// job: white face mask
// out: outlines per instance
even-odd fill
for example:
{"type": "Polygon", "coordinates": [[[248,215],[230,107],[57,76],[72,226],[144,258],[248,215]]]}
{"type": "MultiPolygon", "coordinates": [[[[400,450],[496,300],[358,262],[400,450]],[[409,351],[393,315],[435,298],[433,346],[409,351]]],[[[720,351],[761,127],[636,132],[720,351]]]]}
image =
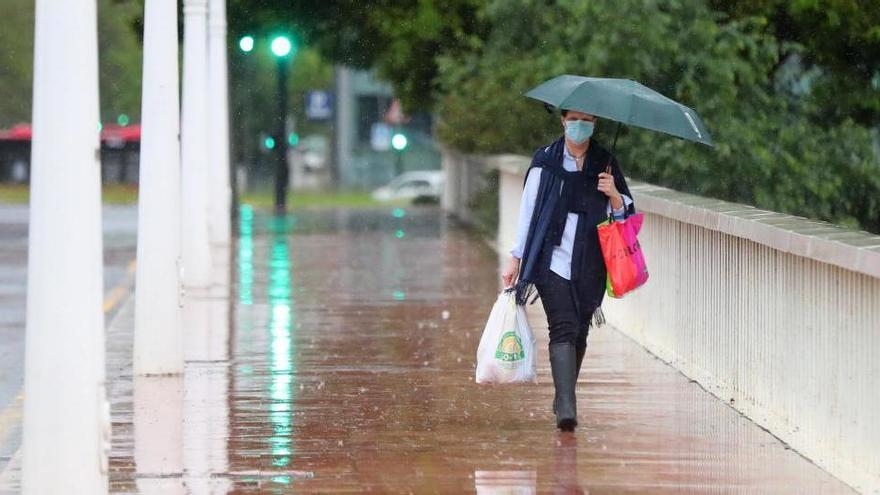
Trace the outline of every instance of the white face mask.
{"type": "Polygon", "coordinates": [[[594,123],[589,121],[577,120],[572,120],[570,121],[565,121],[565,134],[570,140],[577,144],[581,144],[591,137],[594,129],[594,123]]]}

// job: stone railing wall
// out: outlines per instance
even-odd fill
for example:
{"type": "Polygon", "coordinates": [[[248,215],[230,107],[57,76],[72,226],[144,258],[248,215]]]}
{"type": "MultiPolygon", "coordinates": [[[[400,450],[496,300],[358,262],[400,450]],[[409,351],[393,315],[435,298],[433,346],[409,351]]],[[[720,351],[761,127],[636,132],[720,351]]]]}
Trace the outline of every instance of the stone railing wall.
{"type": "MultiPolygon", "coordinates": [[[[880,236],[841,228],[830,224],[683,193],[632,181],[631,188],[637,209],[647,216],[640,236],[651,277],[644,287],[620,300],[606,299],[604,309],[611,324],[813,461],[864,493],[880,493],[880,236]]],[[[497,245],[502,257],[513,244],[527,157],[507,155],[482,158],[467,157],[468,167],[496,167],[499,171],[499,220],[497,245]]],[[[448,192],[443,205],[449,211],[461,216],[460,193],[469,191],[467,187],[448,192]]],[[[469,175],[456,169],[453,177],[469,175]]],[[[451,189],[461,182],[449,181],[451,189]]]]}

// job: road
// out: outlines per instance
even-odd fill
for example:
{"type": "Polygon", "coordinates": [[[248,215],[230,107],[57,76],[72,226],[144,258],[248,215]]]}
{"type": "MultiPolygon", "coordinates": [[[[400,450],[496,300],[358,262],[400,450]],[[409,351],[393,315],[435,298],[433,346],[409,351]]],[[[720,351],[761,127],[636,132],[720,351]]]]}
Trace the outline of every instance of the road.
{"type": "MultiPolygon", "coordinates": [[[[20,444],[20,393],[23,381],[27,271],[28,221],[28,207],[24,205],[0,204],[0,471],[20,444]]],[[[134,259],[136,250],[137,206],[105,206],[102,213],[104,240],[104,284],[106,295],[110,297],[113,288],[125,283],[129,277],[129,266],[134,259]]],[[[63,246],[59,246],[59,255],[63,257],[63,246]]]]}

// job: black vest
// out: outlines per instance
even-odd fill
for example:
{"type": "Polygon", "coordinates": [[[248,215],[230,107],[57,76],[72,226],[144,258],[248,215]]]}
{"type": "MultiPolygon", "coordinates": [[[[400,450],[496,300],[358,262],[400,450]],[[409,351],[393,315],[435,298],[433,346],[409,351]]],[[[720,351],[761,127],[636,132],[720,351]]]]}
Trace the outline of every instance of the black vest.
{"type": "Polygon", "coordinates": [[[564,139],[560,139],[550,145],[539,149],[535,154],[530,168],[541,167],[542,171],[539,189],[522,259],[520,281],[517,285],[517,300],[523,305],[532,285],[546,282],[549,276],[553,249],[560,244],[569,212],[578,213],[578,224],[572,254],[571,279],[576,282],[579,289],[579,299],[593,307],[585,309],[592,310],[600,305],[605,291],[606,270],[599,243],[596,226],[607,219],[608,197],[598,189],[598,176],[610,164],[616,187],[621,194],[630,194],[616,160],[595,139],[591,141],[582,171],[571,172],[564,169],[563,164],[565,149],[564,139]]]}

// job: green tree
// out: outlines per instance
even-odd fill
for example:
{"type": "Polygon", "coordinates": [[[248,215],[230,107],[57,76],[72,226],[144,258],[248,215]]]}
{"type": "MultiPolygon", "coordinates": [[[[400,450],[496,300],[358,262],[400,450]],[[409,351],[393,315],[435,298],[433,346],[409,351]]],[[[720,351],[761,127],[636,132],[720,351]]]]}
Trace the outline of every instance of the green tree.
{"type": "Polygon", "coordinates": [[[849,118],[866,125],[880,125],[880,2],[872,0],[711,0],[713,6],[733,19],[758,16],[766,20],[766,30],[781,40],[794,42],[803,48],[796,53],[791,52],[783,53],[782,61],[795,54],[808,75],[811,97],[824,119],[839,122],[849,118]]]}
{"type": "Polygon", "coordinates": [[[115,123],[120,114],[127,114],[133,123],[140,120],[142,56],[142,43],[133,27],[137,19],[142,16],[142,3],[134,0],[98,0],[98,27],[100,95],[102,121],[115,123]]]}
{"type": "MultiPolygon", "coordinates": [[[[120,113],[128,114],[133,122],[139,120],[140,102],[141,47],[132,25],[142,13],[140,2],[132,0],[98,0],[98,13],[99,67],[101,112],[102,120],[115,122],[120,113]]],[[[31,121],[34,20],[34,0],[5,0],[0,3],[0,59],[0,126],[7,126],[19,122],[31,121]]]]}
{"type": "Polygon", "coordinates": [[[3,48],[0,52],[0,126],[4,127],[19,122],[29,122],[31,118],[33,48],[34,4],[33,0],[5,0],[0,3],[0,44],[3,48]]]}
{"type": "Polygon", "coordinates": [[[318,0],[290,2],[286,0],[266,0],[257,5],[247,0],[232,0],[229,7],[231,30],[236,37],[244,33],[265,30],[280,26],[300,34],[303,42],[315,47],[329,60],[360,68],[376,68],[380,76],[393,83],[395,92],[408,109],[429,109],[433,103],[434,85],[437,73],[437,57],[444,53],[451,53],[469,45],[480,32],[482,24],[477,15],[483,0],[345,0],[333,2],[318,0]]]}
{"type": "MultiPolygon", "coordinates": [[[[804,50],[800,45],[780,41],[766,29],[766,18],[746,17],[731,21],[724,19],[700,0],[597,0],[592,2],[558,1],[553,9],[541,0],[494,0],[484,12],[491,29],[483,42],[464,55],[440,57],[438,133],[442,140],[465,151],[483,153],[515,151],[530,154],[537,146],[562,133],[558,118],[547,115],[539,104],[520,95],[539,82],[563,73],[633,78],[701,112],[718,146],[712,149],[647,131],[623,128],[617,152],[626,171],[636,178],[692,192],[871,229],[880,230],[876,159],[868,130],[847,119],[832,124],[815,118],[811,104],[779,89],[774,74],[782,53],[804,50]]],[[[607,144],[616,126],[604,121],[596,138],[607,144]]]]}

